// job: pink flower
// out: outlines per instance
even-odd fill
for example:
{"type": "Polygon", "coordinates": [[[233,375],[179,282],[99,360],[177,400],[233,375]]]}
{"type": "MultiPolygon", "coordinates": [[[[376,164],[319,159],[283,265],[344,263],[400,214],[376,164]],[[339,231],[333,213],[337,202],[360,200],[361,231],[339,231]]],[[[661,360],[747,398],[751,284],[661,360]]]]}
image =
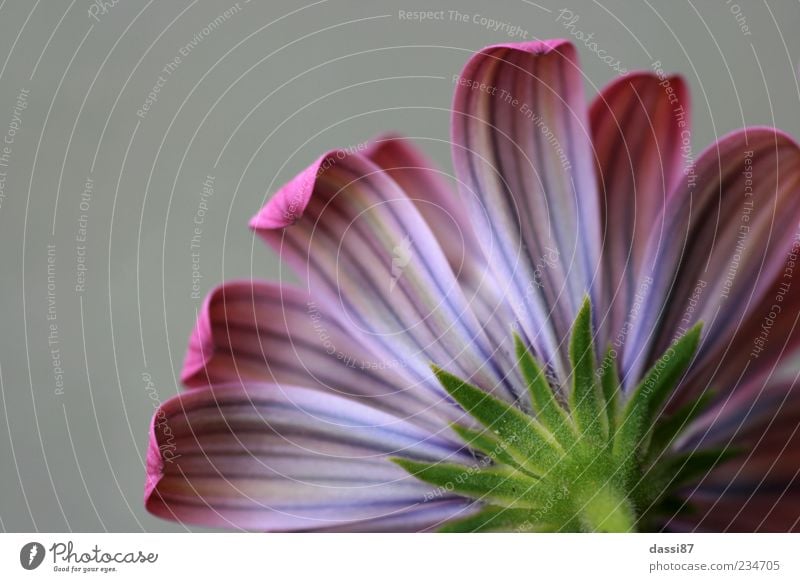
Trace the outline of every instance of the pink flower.
{"type": "MultiPolygon", "coordinates": [[[[575,48],[565,40],[491,46],[471,57],[456,82],[451,135],[458,192],[407,140],[394,136],[378,137],[365,151],[330,151],[280,189],[250,223],[302,281],[299,286],[262,282],[229,282],[210,292],[192,335],[182,377],[188,389],[162,405],[152,420],[144,503],[154,515],[187,523],[258,530],[428,530],[481,513],[489,500],[412,476],[388,458],[398,457],[431,465],[496,466],[450,425],[477,426],[430,369],[433,363],[526,412],[536,411],[515,351],[513,330],[545,366],[551,388],[560,400],[571,381],[570,334],[585,297],[590,297],[598,359],[608,346],[620,379],[622,407],[661,355],[696,323],[704,322],[701,343],[658,416],[656,426],[666,425],[686,403],[702,402],[667,450],[670,457],[711,447],[739,453],[662,495],[661,511],[645,527],[685,530],[786,531],[800,529],[800,404],[793,371],[784,364],[800,339],[794,328],[800,316],[800,262],[800,148],[789,136],[770,128],[746,128],[723,138],[694,159],[691,154],[688,91],[682,78],[644,72],[620,77],[586,106],[575,48]]],[[[630,501],[641,528],[648,509],[630,501]]]]}

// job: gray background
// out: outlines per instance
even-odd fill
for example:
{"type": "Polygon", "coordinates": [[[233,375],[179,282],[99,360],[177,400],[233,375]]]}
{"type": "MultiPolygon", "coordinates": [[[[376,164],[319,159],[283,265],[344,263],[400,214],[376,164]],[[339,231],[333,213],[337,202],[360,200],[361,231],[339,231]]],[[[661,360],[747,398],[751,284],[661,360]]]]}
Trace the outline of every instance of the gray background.
{"type": "MultiPolygon", "coordinates": [[[[143,119],[136,115],[162,70],[210,22],[234,4],[226,1],[162,1],[122,0],[92,20],[89,0],[11,0],[0,3],[0,135],[6,135],[20,90],[29,90],[21,127],[14,136],[0,214],[0,380],[0,529],[7,531],[53,530],[176,531],[186,528],[153,518],[142,509],[143,457],[154,400],[174,395],[184,349],[200,301],[192,298],[192,258],[189,246],[204,179],[214,175],[216,188],[203,223],[199,260],[202,293],[225,278],[278,275],[277,258],[254,239],[245,225],[271,192],[329,147],[357,144],[389,128],[426,139],[425,148],[449,170],[448,121],[453,78],[473,50],[510,38],[471,21],[476,14],[521,28],[529,39],[571,35],[556,18],[563,7],[580,16],[573,29],[594,34],[597,44],[629,69],[650,68],[654,60],[686,76],[693,90],[695,149],[744,124],[770,124],[800,136],[796,66],[800,55],[800,3],[792,0],[769,2],[684,1],[600,2],[581,1],[427,2],[279,1],[239,3],[239,11],[198,43],[166,80],[155,103],[143,119]],[[452,9],[469,15],[469,21],[411,22],[398,19],[398,10],[452,9]],[[83,291],[76,291],[80,214],[87,214],[86,283],[83,291]],[[57,346],[64,380],[63,394],[57,393],[52,348],[57,346]],[[88,209],[79,206],[87,177],[95,184],[88,209]],[[54,274],[48,303],[48,245],[54,245],[54,274]],[[58,344],[47,343],[54,322],[58,344]],[[143,374],[153,378],[154,387],[148,390],[143,374]]],[[[589,95],[616,74],[578,41],[589,95]]]]}

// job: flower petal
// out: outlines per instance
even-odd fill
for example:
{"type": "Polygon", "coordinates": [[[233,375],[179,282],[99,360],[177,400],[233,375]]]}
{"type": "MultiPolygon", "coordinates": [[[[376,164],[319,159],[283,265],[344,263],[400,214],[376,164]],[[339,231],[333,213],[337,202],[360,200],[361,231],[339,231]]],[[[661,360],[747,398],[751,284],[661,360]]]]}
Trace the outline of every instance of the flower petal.
{"type": "Polygon", "coordinates": [[[473,221],[491,268],[509,299],[526,337],[540,357],[554,366],[564,380],[567,376],[567,347],[564,341],[586,291],[592,289],[597,270],[600,245],[597,190],[581,76],[574,47],[565,40],[489,46],[471,58],[458,78],[453,107],[454,162],[464,198],[471,204],[473,221]]]}
{"type": "MultiPolygon", "coordinates": [[[[434,461],[447,459],[468,463],[472,458],[444,441],[400,419],[340,397],[304,388],[258,384],[245,387],[231,386],[198,389],[182,393],[163,404],[154,416],[148,458],[145,500],[147,509],[160,517],[197,524],[259,530],[301,530],[346,526],[359,529],[358,522],[396,517],[395,526],[402,526],[402,515],[409,510],[415,527],[421,525],[418,513],[428,502],[454,499],[410,477],[385,458],[391,454],[434,461]]],[[[442,511],[429,512],[433,524],[442,520],[442,511]]],[[[456,515],[464,510],[464,503],[449,506],[456,515]]]]}
{"type": "Polygon", "coordinates": [[[603,259],[603,306],[597,306],[598,320],[604,321],[602,344],[615,341],[627,322],[636,317],[637,275],[641,269],[648,240],[652,232],[664,228],[658,223],[668,198],[673,192],[683,174],[682,139],[691,135],[688,88],[679,76],[661,79],[653,73],[641,72],[622,77],[609,85],[595,99],[590,109],[590,117],[600,190],[604,230],[603,259]]]}
{"type": "Polygon", "coordinates": [[[322,532],[350,532],[355,531],[364,533],[377,532],[403,533],[408,532],[433,532],[438,530],[449,521],[468,517],[482,507],[480,503],[461,497],[456,497],[438,501],[428,501],[413,508],[388,516],[346,525],[326,528],[316,528],[315,531],[322,532]]]}
{"type": "Polygon", "coordinates": [[[488,391],[496,390],[507,398],[514,399],[518,392],[495,361],[496,346],[491,345],[472,311],[436,239],[413,203],[398,185],[386,172],[363,156],[342,151],[328,153],[280,190],[250,223],[257,233],[270,244],[308,285],[310,293],[328,313],[347,323],[386,353],[394,353],[421,377],[431,377],[430,362],[450,366],[488,391]]]}
{"type": "MultiPolygon", "coordinates": [[[[784,381],[787,371],[794,373],[792,362],[797,356],[797,350],[800,346],[800,287],[791,281],[800,256],[800,238],[796,238],[784,262],[784,267],[773,279],[773,284],[748,309],[748,313],[728,339],[716,346],[710,346],[706,356],[696,366],[691,377],[687,379],[687,387],[692,386],[696,390],[709,385],[720,387],[722,392],[736,392],[736,398],[752,404],[759,396],[777,382],[784,381]]],[[[683,389],[678,396],[682,399],[690,396],[695,392],[683,389]]]]}
{"type": "Polygon", "coordinates": [[[446,403],[446,393],[435,380],[415,377],[406,370],[406,363],[389,354],[377,353],[356,337],[346,325],[331,317],[302,290],[296,287],[251,281],[227,282],[213,290],[205,300],[189,343],[181,380],[189,387],[208,386],[223,383],[271,382],[311,387],[357,400],[424,426],[429,430],[449,432],[448,424],[459,420],[461,412],[446,403]]]}
{"type": "Polygon", "coordinates": [[[374,139],[368,146],[365,156],[387,173],[410,198],[438,241],[453,271],[458,277],[471,276],[476,268],[485,263],[482,253],[465,208],[451,186],[444,178],[444,174],[407,139],[391,134],[374,139]]]}
{"type": "MultiPolygon", "coordinates": [[[[642,276],[650,279],[651,283],[639,317],[633,325],[625,347],[623,365],[628,383],[639,377],[642,369],[658,354],[663,353],[673,339],[698,321],[704,321],[704,337],[693,369],[695,373],[718,369],[732,339],[752,318],[763,319],[757,308],[768,296],[776,281],[785,274],[787,256],[796,240],[800,209],[800,149],[791,138],[771,128],[748,128],[725,137],[699,157],[694,172],[671,198],[665,215],[663,232],[654,232],[650,241],[642,276]]],[[[743,354],[731,353],[728,361],[738,364],[743,354]]],[[[723,392],[732,386],[718,386],[723,392]]]]}
{"type": "MultiPolygon", "coordinates": [[[[410,140],[396,135],[387,135],[373,140],[365,153],[368,158],[382,168],[407,194],[416,206],[442,248],[452,269],[460,283],[470,307],[475,314],[492,345],[497,349],[509,344],[511,336],[510,325],[513,320],[513,315],[504,295],[498,289],[484,258],[483,252],[470,220],[469,214],[459,195],[444,179],[444,174],[414,146],[410,140]]],[[[510,348],[495,350],[495,357],[503,370],[514,369],[510,348]]]]}
{"type": "Polygon", "coordinates": [[[800,531],[800,387],[791,382],[769,387],[753,400],[737,402],[735,406],[743,414],[733,415],[723,413],[721,425],[735,431],[731,437],[721,441],[716,419],[710,428],[719,445],[735,447],[742,451],[741,455],[713,470],[690,493],[689,502],[697,509],[692,517],[674,525],[681,528],[715,531],[776,532],[800,531]]]}

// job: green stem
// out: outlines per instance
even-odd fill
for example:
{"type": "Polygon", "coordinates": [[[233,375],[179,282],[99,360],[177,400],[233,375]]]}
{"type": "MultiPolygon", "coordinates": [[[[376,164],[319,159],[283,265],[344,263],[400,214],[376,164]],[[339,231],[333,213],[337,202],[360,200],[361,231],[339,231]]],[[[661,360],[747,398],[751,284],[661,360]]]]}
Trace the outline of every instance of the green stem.
{"type": "Polygon", "coordinates": [[[616,488],[608,483],[590,491],[583,498],[583,504],[579,503],[581,520],[586,530],[594,532],[611,532],[618,533],[635,531],[636,517],[631,505],[627,497],[619,493],[616,488]]]}

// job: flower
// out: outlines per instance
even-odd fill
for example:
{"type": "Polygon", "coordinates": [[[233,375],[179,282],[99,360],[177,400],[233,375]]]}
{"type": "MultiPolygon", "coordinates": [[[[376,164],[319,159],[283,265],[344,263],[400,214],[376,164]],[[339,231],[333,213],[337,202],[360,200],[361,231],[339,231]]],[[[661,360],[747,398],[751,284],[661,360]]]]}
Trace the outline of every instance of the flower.
{"type": "Polygon", "coordinates": [[[474,55],[457,78],[452,117],[452,145],[458,193],[405,138],[383,135],[362,151],[329,151],[275,194],[250,225],[292,268],[302,285],[245,281],[222,284],[207,297],[190,341],[182,378],[188,389],[160,406],[153,420],[147,461],[146,508],[157,516],[189,523],[257,530],[621,530],[786,531],[800,529],[800,402],[789,360],[800,338],[794,331],[800,312],[796,267],[800,245],[800,148],[790,137],[774,129],[754,126],[723,137],[693,160],[687,84],[660,71],[627,74],[604,89],[587,108],[575,48],[566,40],[491,46],[474,55]]]}

